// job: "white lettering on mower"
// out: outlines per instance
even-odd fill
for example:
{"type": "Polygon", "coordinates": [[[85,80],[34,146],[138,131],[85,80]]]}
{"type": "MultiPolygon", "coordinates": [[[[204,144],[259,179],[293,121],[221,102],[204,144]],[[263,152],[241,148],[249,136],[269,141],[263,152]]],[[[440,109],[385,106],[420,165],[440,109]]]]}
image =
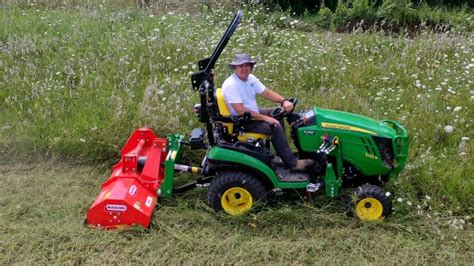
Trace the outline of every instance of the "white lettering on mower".
{"type": "Polygon", "coordinates": [[[111,204],[109,204],[105,206],[105,209],[108,211],[125,212],[127,210],[127,206],[123,205],[111,204]]]}
{"type": "Polygon", "coordinates": [[[129,190],[129,194],[132,196],[135,196],[137,192],[137,187],[134,185],[132,185],[129,190]]]}
{"type": "Polygon", "coordinates": [[[153,202],[153,198],[150,196],[148,196],[145,203],[146,206],[149,207],[151,206],[153,202]]]}

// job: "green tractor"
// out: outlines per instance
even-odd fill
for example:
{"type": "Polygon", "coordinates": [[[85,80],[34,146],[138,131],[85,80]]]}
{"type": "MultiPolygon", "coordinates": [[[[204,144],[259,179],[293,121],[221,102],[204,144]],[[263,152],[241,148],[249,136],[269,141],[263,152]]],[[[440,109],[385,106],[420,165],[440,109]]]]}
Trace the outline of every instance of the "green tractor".
{"type": "MultiPolygon", "coordinates": [[[[273,195],[278,195],[288,191],[299,190],[307,194],[310,199],[314,193],[324,193],[330,197],[339,197],[342,188],[353,189],[351,209],[355,216],[365,221],[379,220],[390,215],[392,208],[389,196],[381,187],[396,177],[405,166],[409,145],[408,133],[398,122],[387,120],[379,121],[355,114],[316,107],[305,111],[288,113],[277,107],[271,114],[276,119],[286,118],[291,128],[291,136],[300,159],[313,159],[313,166],[302,172],[291,172],[270,149],[271,138],[263,134],[245,131],[245,123],[251,118],[249,114],[239,117],[231,116],[221,90],[215,87],[213,76],[214,66],[244,14],[239,10],[211,56],[198,62],[199,70],[191,75],[192,87],[200,96],[200,103],[194,106],[195,114],[206,127],[193,129],[187,141],[182,134],[171,134],[164,138],[158,138],[148,127],[135,130],[122,150],[122,160],[114,166],[110,178],[102,184],[102,190],[87,213],[87,222],[93,228],[119,228],[132,225],[149,226],[158,197],[170,197],[177,193],[182,193],[199,186],[209,186],[208,203],[214,209],[232,215],[242,215],[251,210],[257,202],[263,202],[273,195]],[[206,153],[200,166],[183,165],[179,163],[183,155],[182,145],[189,145],[191,149],[204,149],[206,153]],[[198,173],[199,178],[180,186],[175,186],[175,171],[198,173]]],[[[295,107],[298,100],[291,99],[295,107]]]]}
{"type": "MultiPolygon", "coordinates": [[[[249,211],[257,201],[264,201],[270,192],[280,192],[290,189],[299,189],[312,194],[320,190],[330,197],[339,196],[341,187],[355,188],[354,212],[361,220],[377,220],[390,215],[392,208],[388,195],[380,187],[395,178],[405,166],[408,152],[409,142],[407,131],[396,121],[385,120],[380,121],[350,113],[315,107],[306,111],[289,114],[277,107],[271,115],[278,119],[286,118],[291,128],[291,136],[297,149],[298,157],[302,159],[313,159],[316,163],[307,171],[294,173],[285,168],[280,159],[269,149],[271,140],[265,135],[245,131],[245,121],[252,117],[232,117],[224,100],[221,89],[216,89],[213,80],[214,65],[236,28],[242,17],[242,12],[238,11],[211,57],[199,61],[198,65],[200,70],[192,75],[192,85],[194,90],[199,92],[201,103],[195,106],[195,111],[201,122],[206,125],[208,143],[204,141],[204,130],[195,128],[191,136],[192,147],[209,149],[202,163],[202,175],[213,177],[209,187],[208,197],[209,205],[216,210],[222,210],[231,215],[240,215],[249,211]]],[[[296,106],[297,100],[291,99],[296,106]]]]}

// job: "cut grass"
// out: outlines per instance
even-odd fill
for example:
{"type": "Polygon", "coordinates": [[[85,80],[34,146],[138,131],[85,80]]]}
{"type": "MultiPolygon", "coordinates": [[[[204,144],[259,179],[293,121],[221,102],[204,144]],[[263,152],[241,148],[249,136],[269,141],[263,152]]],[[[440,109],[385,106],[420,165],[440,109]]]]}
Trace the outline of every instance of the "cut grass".
{"type": "Polygon", "coordinates": [[[173,200],[161,201],[155,212],[151,229],[145,230],[137,228],[126,231],[104,231],[87,229],[82,223],[88,208],[99,191],[98,185],[110,172],[102,168],[39,161],[34,163],[15,163],[0,166],[3,184],[0,189],[0,204],[2,208],[0,215],[0,264],[62,263],[113,264],[188,263],[192,264],[209,263],[261,263],[375,264],[430,264],[434,263],[459,264],[468,264],[473,260],[474,251],[471,244],[474,240],[472,226],[468,225],[461,229],[455,229],[447,224],[456,217],[450,216],[429,218],[425,215],[417,215],[415,207],[394,214],[390,219],[375,223],[364,223],[346,216],[341,211],[331,211],[331,207],[325,204],[320,208],[307,206],[303,200],[284,201],[274,208],[265,207],[259,212],[235,218],[213,213],[201,199],[206,189],[198,190],[173,200]]]}

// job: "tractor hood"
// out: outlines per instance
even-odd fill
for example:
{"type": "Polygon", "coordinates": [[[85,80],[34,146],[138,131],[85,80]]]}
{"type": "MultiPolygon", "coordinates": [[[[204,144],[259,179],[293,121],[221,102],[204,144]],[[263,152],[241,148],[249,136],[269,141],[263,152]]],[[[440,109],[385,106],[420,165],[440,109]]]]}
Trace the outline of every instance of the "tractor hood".
{"type": "Polygon", "coordinates": [[[340,111],[325,109],[316,107],[312,110],[315,112],[316,123],[322,128],[344,130],[363,133],[364,134],[368,134],[374,136],[390,138],[396,137],[397,133],[395,129],[384,121],[380,121],[359,115],[351,113],[340,111]]]}

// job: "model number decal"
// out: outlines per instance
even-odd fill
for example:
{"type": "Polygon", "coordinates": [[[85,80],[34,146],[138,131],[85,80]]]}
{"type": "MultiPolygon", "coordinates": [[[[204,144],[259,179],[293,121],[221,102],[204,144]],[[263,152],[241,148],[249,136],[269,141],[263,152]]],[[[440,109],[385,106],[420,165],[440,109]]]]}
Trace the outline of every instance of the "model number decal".
{"type": "Polygon", "coordinates": [[[303,131],[304,135],[314,135],[315,133],[315,131],[313,130],[305,130],[303,131]]]}
{"type": "Polygon", "coordinates": [[[105,207],[106,210],[108,211],[125,212],[127,210],[127,206],[125,205],[111,204],[107,204],[105,207]]]}
{"type": "Polygon", "coordinates": [[[367,153],[365,153],[365,157],[367,157],[373,159],[378,160],[378,157],[374,155],[367,153]]]}

